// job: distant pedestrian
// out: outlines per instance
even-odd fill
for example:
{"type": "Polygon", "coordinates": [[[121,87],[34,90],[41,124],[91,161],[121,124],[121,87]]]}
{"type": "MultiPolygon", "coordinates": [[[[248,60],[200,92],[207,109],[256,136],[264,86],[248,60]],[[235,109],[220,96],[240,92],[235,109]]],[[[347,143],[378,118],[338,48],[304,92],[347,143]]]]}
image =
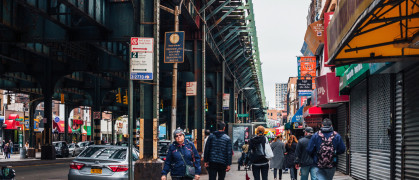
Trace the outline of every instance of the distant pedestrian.
{"type": "Polygon", "coordinates": [[[10,151],[11,154],[13,154],[13,143],[10,139],[9,141],[10,151]]]}
{"type": "Polygon", "coordinates": [[[3,152],[4,150],[4,155],[5,159],[10,159],[10,148],[9,143],[5,143],[7,144],[4,146],[3,152]]]}
{"type": "Polygon", "coordinates": [[[230,167],[232,163],[233,150],[232,149],[232,143],[229,136],[224,132],[226,124],[221,121],[217,121],[217,130],[213,134],[209,136],[207,141],[205,145],[204,157],[205,167],[208,167],[209,175],[209,180],[216,180],[218,175],[218,180],[224,180],[225,176],[226,176],[226,172],[230,171],[230,167]]]}
{"type": "Polygon", "coordinates": [[[25,146],[26,152],[29,148],[29,143],[30,142],[26,141],[25,146]]]}
{"type": "Polygon", "coordinates": [[[271,145],[272,150],[274,154],[274,156],[271,160],[270,163],[270,167],[273,168],[274,180],[278,180],[277,179],[281,180],[282,178],[282,170],[284,162],[284,153],[286,152],[285,145],[282,141],[282,139],[283,139],[281,134],[280,134],[276,136],[271,145]],[[278,172],[278,179],[277,176],[277,170],[278,172]]]}
{"type": "MultiPolygon", "coordinates": [[[[203,150],[202,152],[205,152],[205,146],[208,139],[208,138],[211,134],[210,130],[206,129],[208,130],[205,130],[205,136],[203,150]]],[[[202,160],[203,162],[204,158],[204,153],[202,153],[201,161],[202,160]]]]}
{"type": "Polygon", "coordinates": [[[185,132],[181,129],[176,129],[173,134],[175,141],[169,147],[168,152],[162,173],[161,180],[167,180],[167,174],[170,172],[172,180],[190,180],[194,179],[197,180],[200,178],[201,168],[200,161],[200,157],[193,143],[186,139],[185,138],[185,132]],[[187,170],[193,170],[191,167],[195,168],[193,172],[187,170]],[[188,177],[193,176],[194,173],[194,177],[188,177]]]}
{"type": "Polygon", "coordinates": [[[255,180],[260,180],[262,177],[262,180],[267,180],[268,178],[269,166],[269,161],[265,156],[265,147],[267,140],[268,139],[264,136],[265,128],[262,126],[258,126],[256,130],[257,134],[258,135],[249,140],[249,156],[248,161],[247,159],[245,163],[246,165],[251,164],[252,166],[252,172],[255,180]]]}
{"type": "Polygon", "coordinates": [[[337,132],[333,130],[332,122],[329,118],[325,118],[322,123],[322,128],[317,132],[313,135],[309,142],[307,149],[308,153],[312,155],[315,165],[316,163],[317,177],[320,180],[332,180],[336,170],[337,160],[338,162],[337,156],[344,153],[346,148],[341,137],[337,132]]]}
{"type": "Polygon", "coordinates": [[[248,140],[245,140],[245,144],[241,147],[242,152],[241,156],[238,161],[238,171],[240,171],[240,167],[244,165],[244,162],[247,157],[247,155],[249,147],[248,140]]]}
{"type": "Polygon", "coordinates": [[[286,154],[284,164],[285,162],[285,167],[290,169],[290,174],[291,180],[297,180],[297,170],[295,166],[295,152],[298,141],[294,135],[290,135],[287,141],[286,146],[286,154]]]}
{"type": "Polygon", "coordinates": [[[313,158],[308,153],[306,149],[311,138],[313,133],[314,133],[313,128],[309,127],[306,127],[304,131],[305,137],[301,138],[298,143],[296,148],[295,155],[295,159],[296,169],[301,168],[300,170],[301,176],[301,180],[308,180],[308,177],[310,173],[311,180],[317,180],[317,173],[314,162],[313,158]]]}

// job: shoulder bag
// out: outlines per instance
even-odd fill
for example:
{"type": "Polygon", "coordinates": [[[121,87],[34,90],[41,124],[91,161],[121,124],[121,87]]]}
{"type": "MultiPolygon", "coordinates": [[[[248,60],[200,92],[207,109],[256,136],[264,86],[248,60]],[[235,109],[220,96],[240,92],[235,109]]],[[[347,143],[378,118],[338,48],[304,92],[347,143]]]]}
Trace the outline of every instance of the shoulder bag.
{"type": "Polygon", "coordinates": [[[185,177],[190,178],[194,178],[195,176],[195,167],[193,166],[188,165],[184,159],[183,155],[180,149],[178,147],[179,152],[184,163],[186,167],[185,177]]]}

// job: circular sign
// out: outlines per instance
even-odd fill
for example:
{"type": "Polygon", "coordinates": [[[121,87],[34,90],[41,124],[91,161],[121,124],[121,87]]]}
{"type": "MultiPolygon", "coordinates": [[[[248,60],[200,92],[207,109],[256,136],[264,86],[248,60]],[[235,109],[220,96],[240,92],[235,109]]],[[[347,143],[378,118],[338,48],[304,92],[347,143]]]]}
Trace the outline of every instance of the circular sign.
{"type": "Polygon", "coordinates": [[[54,118],[54,122],[57,123],[60,121],[59,117],[58,116],[54,118]]]}
{"type": "Polygon", "coordinates": [[[180,38],[178,34],[174,34],[170,35],[170,41],[173,45],[174,44],[178,43],[180,38]]]}

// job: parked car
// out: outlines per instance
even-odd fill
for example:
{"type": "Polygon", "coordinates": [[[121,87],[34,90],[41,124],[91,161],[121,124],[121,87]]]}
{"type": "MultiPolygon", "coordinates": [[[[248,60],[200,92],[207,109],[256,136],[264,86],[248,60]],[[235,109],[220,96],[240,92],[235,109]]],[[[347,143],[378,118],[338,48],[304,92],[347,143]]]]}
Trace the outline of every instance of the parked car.
{"type": "Polygon", "coordinates": [[[158,155],[161,160],[165,161],[166,159],[166,158],[170,144],[171,144],[171,141],[169,140],[159,140],[158,143],[158,155]]]}
{"type": "Polygon", "coordinates": [[[57,156],[64,157],[68,157],[69,155],[69,149],[67,143],[64,141],[55,141],[57,142],[53,142],[53,146],[55,147],[56,155],[57,156]]]}
{"type": "Polygon", "coordinates": [[[85,148],[80,148],[80,146],[76,144],[72,143],[68,145],[69,149],[69,152],[73,157],[79,155],[84,149],[85,148]]]}
{"type": "MultiPolygon", "coordinates": [[[[110,179],[114,180],[119,179],[128,179],[128,157],[127,155],[128,147],[124,146],[104,145],[93,145],[88,147],[74,160],[70,164],[70,168],[68,176],[68,180],[85,180],[106,179],[110,179]]],[[[139,153],[134,147],[132,152],[133,156],[133,164],[132,168],[134,168],[135,161],[139,160],[139,153]]]]}
{"type": "Polygon", "coordinates": [[[88,146],[93,145],[94,145],[94,142],[90,141],[84,141],[82,142],[78,142],[77,145],[83,150],[87,148],[88,146]]]}

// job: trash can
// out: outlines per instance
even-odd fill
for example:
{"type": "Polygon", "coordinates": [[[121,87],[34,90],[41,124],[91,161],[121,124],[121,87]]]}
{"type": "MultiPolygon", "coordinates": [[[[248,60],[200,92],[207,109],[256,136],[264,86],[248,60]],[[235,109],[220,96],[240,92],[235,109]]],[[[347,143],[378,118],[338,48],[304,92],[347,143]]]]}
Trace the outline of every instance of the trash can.
{"type": "Polygon", "coordinates": [[[27,157],[30,158],[36,158],[35,156],[36,152],[35,154],[35,149],[33,148],[28,148],[27,153],[27,157]]]}
{"type": "Polygon", "coordinates": [[[26,159],[26,148],[20,148],[20,159],[26,159]]]}

